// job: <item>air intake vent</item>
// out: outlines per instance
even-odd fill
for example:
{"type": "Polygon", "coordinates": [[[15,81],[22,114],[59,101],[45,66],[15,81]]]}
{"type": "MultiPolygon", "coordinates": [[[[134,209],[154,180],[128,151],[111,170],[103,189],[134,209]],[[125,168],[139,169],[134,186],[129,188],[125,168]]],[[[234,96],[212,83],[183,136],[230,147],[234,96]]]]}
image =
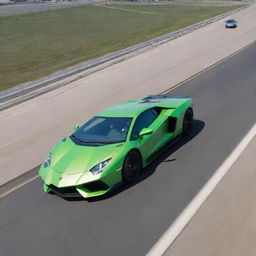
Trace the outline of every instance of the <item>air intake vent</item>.
{"type": "Polygon", "coordinates": [[[179,99],[188,98],[187,96],[173,95],[151,95],[142,99],[142,103],[149,102],[159,102],[169,99],[179,99]]]}
{"type": "Polygon", "coordinates": [[[103,182],[101,181],[93,181],[95,182],[91,182],[83,185],[83,187],[84,187],[92,192],[100,191],[102,190],[106,190],[110,188],[103,182]]]}
{"type": "Polygon", "coordinates": [[[58,196],[66,198],[69,197],[81,197],[81,196],[78,192],[74,186],[70,187],[59,188],[51,184],[50,186],[49,184],[49,186],[55,194],[60,195],[58,196]]]}

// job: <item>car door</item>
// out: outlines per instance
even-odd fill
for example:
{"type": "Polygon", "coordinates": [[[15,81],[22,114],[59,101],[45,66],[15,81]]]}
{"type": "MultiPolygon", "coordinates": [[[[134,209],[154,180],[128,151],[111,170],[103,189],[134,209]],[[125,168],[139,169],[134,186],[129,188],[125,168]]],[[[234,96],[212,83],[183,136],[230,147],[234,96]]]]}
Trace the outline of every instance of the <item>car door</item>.
{"type": "Polygon", "coordinates": [[[161,122],[156,122],[158,117],[160,113],[154,108],[145,111],[136,119],[131,135],[131,140],[137,140],[138,142],[139,148],[141,153],[143,157],[143,159],[147,159],[148,158],[154,153],[159,140],[160,138],[161,140],[163,126],[161,122]],[[153,132],[154,133],[146,135],[141,138],[140,138],[139,134],[143,128],[152,128],[153,132]]]}

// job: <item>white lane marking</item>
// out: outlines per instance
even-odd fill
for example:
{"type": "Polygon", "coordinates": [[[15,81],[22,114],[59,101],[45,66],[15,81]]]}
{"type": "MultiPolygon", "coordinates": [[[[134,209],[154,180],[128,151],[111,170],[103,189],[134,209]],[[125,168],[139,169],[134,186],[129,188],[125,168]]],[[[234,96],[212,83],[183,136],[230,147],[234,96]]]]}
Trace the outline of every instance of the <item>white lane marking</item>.
{"type": "Polygon", "coordinates": [[[164,254],[164,253],[180,234],[188,224],[193,217],[215,188],[229,170],[234,163],[245,149],[250,142],[256,135],[256,122],[254,125],[226,159],[209,180],[202,188],[187,206],[182,212],[175,220],[173,223],[161,237],[146,255],[147,256],[159,256],[164,254]]]}
{"type": "Polygon", "coordinates": [[[21,187],[30,182],[34,180],[39,177],[39,175],[35,175],[37,176],[32,177],[25,181],[17,185],[11,189],[6,191],[7,192],[5,192],[1,194],[0,193],[0,198],[2,198],[7,195],[21,187]]]}

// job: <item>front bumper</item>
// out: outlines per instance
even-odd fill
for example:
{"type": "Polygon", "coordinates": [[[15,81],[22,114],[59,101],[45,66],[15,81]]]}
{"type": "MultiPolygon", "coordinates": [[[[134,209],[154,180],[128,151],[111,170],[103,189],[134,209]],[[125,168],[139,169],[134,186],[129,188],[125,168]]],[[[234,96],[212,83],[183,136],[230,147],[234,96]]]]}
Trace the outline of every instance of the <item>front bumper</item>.
{"type": "Polygon", "coordinates": [[[44,184],[44,189],[46,192],[50,192],[50,191],[56,194],[61,197],[66,198],[83,197],[85,198],[99,196],[104,194],[110,191],[111,187],[110,187],[103,182],[99,180],[99,181],[89,183],[78,186],[64,187],[57,187],[51,184],[49,185],[44,184]]]}
{"type": "Polygon", "coordinates": [[[39,173],[41,177],[44,182],[44,192],[52,192],[64,198],[77,197],[82,197],[86,198],[98,196],[102,195],[108,192],[114,188],[118,184],[122,181],[121,172],[121,167],[111,172],[106,175],[94,175],[89,172],[82,174],[64,175],[56,171],[50,167],[45,168],[41,166],[39,173]]]}

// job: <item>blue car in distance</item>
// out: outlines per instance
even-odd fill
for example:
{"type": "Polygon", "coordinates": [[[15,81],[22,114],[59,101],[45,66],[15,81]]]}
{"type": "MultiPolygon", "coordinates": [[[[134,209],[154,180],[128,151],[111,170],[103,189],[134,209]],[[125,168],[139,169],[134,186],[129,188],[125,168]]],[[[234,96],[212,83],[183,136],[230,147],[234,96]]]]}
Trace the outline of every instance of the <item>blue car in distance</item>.
{"type": "Polygon", "coordinates": [[[237,26],[237,21],[233,19],[232,19],[225,21],[225,27],[228,28],[236,28],[237,26]]]}

